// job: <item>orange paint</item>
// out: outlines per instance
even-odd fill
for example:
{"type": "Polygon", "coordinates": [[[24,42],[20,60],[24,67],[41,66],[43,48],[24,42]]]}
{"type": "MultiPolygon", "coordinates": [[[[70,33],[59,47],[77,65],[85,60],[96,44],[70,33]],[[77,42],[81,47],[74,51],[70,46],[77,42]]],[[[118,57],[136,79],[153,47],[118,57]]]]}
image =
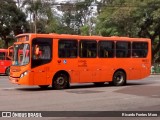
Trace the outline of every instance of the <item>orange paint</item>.
{"type": "Polygon", "coordinates": [[[11,82],[18,84],[33,85],[52,85],[53,80],[57,72],[66,72],[69,76],[69,83],[105,82],[110,82],[113,80],[113,76],[116,71],[119,70],[123,71],[126,75],[126,80],[136,80],[144,78],[150,75],[151,59],[151,40],[146,38],[139,38],[119,37],[115,36],[115,37],[88,36],[69,35],[63,34],[64,35],[56,34],[22,34],[17,36],[18,39],[23,38],[23,41],[19,40],[20,41],[14,43],[14,45],[19,44],[29,44],[30,48],[30,58],[29,63],[25,65],[11,66],[11,73],[10,78],[11,82]],[[43,52],[40,54],[44,54],[47,56],[37,58],[39,59],[34,59],[34,50],[43,52]],[[35,44],[39,44],[39,50],[33,48],[35,44]],[[22,71],[15,71],[16,67],[22,71]],[[24,36],[26,36],[27,40],[24,40],[24,36]]]}

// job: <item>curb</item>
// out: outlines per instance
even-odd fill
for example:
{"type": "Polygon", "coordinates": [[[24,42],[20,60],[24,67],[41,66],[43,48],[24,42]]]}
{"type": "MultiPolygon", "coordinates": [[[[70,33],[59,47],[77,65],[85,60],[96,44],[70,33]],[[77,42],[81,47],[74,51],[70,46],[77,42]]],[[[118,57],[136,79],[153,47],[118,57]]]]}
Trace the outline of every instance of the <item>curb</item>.
{"type": "Polygon", "coordinates": [[[160,73],[152,73],[149,75],[160,75],[160,73]]]}

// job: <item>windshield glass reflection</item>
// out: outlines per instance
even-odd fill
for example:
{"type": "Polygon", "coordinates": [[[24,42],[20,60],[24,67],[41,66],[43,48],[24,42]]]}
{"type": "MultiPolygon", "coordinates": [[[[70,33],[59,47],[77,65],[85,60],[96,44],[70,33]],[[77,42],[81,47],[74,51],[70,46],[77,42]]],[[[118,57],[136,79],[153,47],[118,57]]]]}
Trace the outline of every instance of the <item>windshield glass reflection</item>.
{"type": "Polygon", "coordinates": [[[12,65],[19,65],[17,66],[21,65],[25,65],[29,63],[30,57],[30,48],[29,44],[17,44],[16,46],[15,44],[13,50],[14,48],[13,61],[12,65]]]}

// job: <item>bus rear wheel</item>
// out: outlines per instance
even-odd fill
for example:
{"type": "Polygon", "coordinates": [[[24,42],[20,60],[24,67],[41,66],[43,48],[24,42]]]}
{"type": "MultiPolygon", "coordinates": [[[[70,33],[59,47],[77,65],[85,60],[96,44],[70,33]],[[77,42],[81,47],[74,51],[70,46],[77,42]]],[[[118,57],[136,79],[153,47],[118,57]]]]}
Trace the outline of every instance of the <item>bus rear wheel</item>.
{"type": "Polygon", "coordinates": [[[10,67],[7,67],[5,73],[8,77],[10,74],[10,67]]]}
{"type": "Polygon", "coordinates": [[[112,85],[117,86],[121,86],[126,84],[126,74],[122,71],[118,71],[114,73],[112,82],[111,83],[112,85]]]}
{"type": "Polygon", "coordinates": [[[53,80],[52,85],[53,88],[59,90],[60,89],[64,89],[68,87],[69,85],[69,79],[67,75],[63,73],[58,73],[60,74],[57,74],[53,80]]]}

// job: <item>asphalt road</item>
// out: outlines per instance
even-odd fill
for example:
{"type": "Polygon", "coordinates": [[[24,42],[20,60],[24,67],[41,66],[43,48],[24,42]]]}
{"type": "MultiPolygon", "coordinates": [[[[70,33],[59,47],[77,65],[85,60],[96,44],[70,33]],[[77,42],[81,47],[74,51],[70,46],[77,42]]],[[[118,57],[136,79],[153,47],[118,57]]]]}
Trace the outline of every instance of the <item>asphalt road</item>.
{"type": "MultiPolygon", "coordinates": [[[[72,84],[70,89],[60,90],[54,90],[50,88],[43,90],[36,86],[33,87],[17,85],[10,83],[7,76],[0,76],[0,111],[58,111],[73,111],[68,114],[77,114],[73,112],[82,111],[78,113],[93,114],[92,111],[98,111],[92,116],[92,115],[88,117],[84,117],[80,115],[80,117],[76,116],[72,117],[65,116],[61,117],[57,115],[56,117],[46,117],[41,119],[53,120],[68,119],[72,120],[73,119],[97,120],[99,119],[108,120],[106,119],[113,120],[127,120],[125,119],[133,120],[131,119],[138,120],[148,120],[153,119],[158,120],[160,117],[125,117],[114,117],[114,110],[116,114],[116,112],[129,111],[141,111],[153,111],[154,115],[155,111],[160,113],[160,75],[151,75],[151,76],[142,80],[128,81],[126,86],[116,87],[110,86],[107,84],[101,87],[97,87],[92,84],[72,84]],[[113,111],[113,116],[107,117],[96,117],[96,114],[101,116],[100,114],[104,115],[104,111],[113,111]],[[89,111],[89,113],[83,111],[89,111]]],[[[21,118],[13,118],[16,119],[23,119],[21,118]]],[[[35,119],[33,118],[25,118],[28,119],[35,119]]],[[[111,114],[106,112],[105,114],[111,114]]]]}

